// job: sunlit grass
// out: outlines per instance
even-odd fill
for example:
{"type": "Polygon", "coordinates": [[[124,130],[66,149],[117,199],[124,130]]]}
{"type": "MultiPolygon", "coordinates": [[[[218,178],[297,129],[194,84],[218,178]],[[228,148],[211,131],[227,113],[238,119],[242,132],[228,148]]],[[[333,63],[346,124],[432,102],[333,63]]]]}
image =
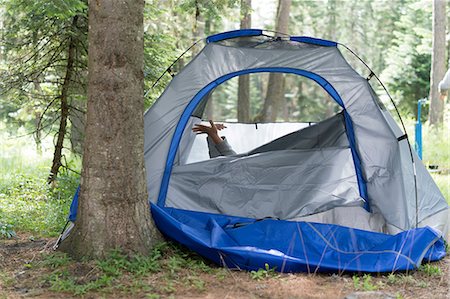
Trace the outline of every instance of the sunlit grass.
{"type": "Polygon", "coordinates": [[[432,176],[434,180],[438,186],[441,192],[446,199],[448,204],[450,205],[450,174],[441,174],[443,175],[437,174],[432,174],[432,176]]]}
{"type": "MultiPolygon", "coordinates": [[[[422,154],[423,152],[423,157],[422,161],[427,168],[431,165],[438,168],[431,171],[433,171],[431,175],[449,204],[450,204],[450,112],[449,105],[447,105],[446,116],[445,114],[444,122],[441,126],[432,128],[428,123],[424,123],[422,129],[423,143],[422,154]]],[[[408,133],[410,137],[410,141],[413,145],[415,141],[415,131],[414,133],[415,120],[411,119],[404,119],[408,133]]]]}
{"type": "MultiPolygon", "coordinates": [[[[44,140],[41,155],[37,152],[33,138],[28,135],[21,137],[14,137],[2,131],[0,135],[0,223],[11,225],[15,231],[26,231],[37,235],[50,236],[56,236],[61,229],[67,216],[71,199],[78,183],[78,177],[72,173],[62,172],[54,186],[48,186],[47,179],[51,165],[52,151],[51,139],[44,140]]],[[[17,135],[25,135],[23,131],[19,130],[17,135]]]]}
{"type": "Polygon", "coordinates": [[[424,143],[423,150],[423,161],[426,166],[433,165],[437,166],[437,172],[432,174],[432,176],[448,203],[450,204],[450,128],[449,115],[446,115],[446,120],[442,126],[438,128],[430,128],[429,126],[425,126],[423,139],[424,143]]]}

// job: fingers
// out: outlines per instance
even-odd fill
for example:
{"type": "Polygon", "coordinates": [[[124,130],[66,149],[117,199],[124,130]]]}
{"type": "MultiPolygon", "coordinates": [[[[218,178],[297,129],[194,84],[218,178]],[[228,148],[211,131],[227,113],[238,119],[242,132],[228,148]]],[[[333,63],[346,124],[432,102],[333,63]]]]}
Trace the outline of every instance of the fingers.
{"type": "Polygon", "coordinates": [[[225,128],[228,128],[223,124],[215,124],[213,120],[209,120],[211,127],[205,125],[199,124],[195,124],[193,128],[192,129],[193,132],[202,133],[208,133],[212,131],[221,130],[225,128]]]}
{"type": "Polygon", "coordinates": [[[224,126],[226,125],[220,124],[215,124],[215,125],[218,130],[221,130],[228,127],[224,126]]]}
{"type": "Polygon", "coordinates": [[[193,132],[203,133],[207,133],[210,128],[203,125],[196,124],[192,129],[193,132]]]}
{"type": "Polygon", "coordinates": [[[221,130],[225,128],[227,127],[223,124],[216,123],[215,124],[213,120],[209,120],[209,122],[212,128],[214,128],[214,126],[217,130],[221,130]]]}
{"type": "Polygon", "coordinates": [[[198,134],[202,134],[206,133],[206,134],[210,135],[212,131],[212,127],[207,126],[199,124],[196,124],[192,129],[192,131],[198,134]]]}

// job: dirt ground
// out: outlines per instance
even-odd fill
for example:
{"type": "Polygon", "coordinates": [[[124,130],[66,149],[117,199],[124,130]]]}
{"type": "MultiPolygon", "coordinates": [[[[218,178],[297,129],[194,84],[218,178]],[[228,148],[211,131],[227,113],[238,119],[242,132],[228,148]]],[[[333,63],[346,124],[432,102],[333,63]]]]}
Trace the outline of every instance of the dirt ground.
{"type": "MultiPolygon", "coordinates": [[[[47,277],[55,270],[55,266],[42,266],[43,260],[52,253],[54,239],[42,238],[34,239],[24,233],[15,239],[9,240],[0,240],[0,298],[112,298],[272,298],[434,298],[450,298],[450,257],[446,256],[443,260],[432,264],[440,269],[440,273],[417,271],[392,275],[373,275],[368,282],[361,276],[359,285],[353,275],[303,274],[279,274],[271,273],[258,280],[247,271],[232,271],[209,265],[208,270],[193,272],[188,269],[179,269],[175,276],[163,272],[146,275],[137,281],[131,281],[126,275],[115,280],[112,286],[103,290],[91,291],[79,296],[68,292],[52,290],[47,277]],[[164,288],[157,287],[164,282],[164,288]]],[[[71,273],[75,280],[82,281],[93,275],[95,268],[86,263],[80,264],[72,262],[71,273]]]]}

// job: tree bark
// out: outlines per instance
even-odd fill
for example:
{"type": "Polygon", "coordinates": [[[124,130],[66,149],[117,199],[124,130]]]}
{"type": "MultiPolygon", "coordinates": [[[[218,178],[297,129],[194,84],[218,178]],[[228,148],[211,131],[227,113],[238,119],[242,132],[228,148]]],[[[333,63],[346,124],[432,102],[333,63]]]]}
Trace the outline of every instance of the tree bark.
{"type": "MultiPolygon", "coordinates": [[[[282,104],[284,99],[284,75],[280,73],[270,73],[267,91],[262,114],[262,119],[267,122],[275,122],[277,119],[279,108],[282,104]]],[[[276,27],[275,31],[286,34],[288,34],[289,16],[291,4],[291,0],[279,0],[278,5],[277,14],[276,27]]]]}
{"type": "MultiPolygon", "coordinates": [[[[241,75],[238,79],[238,93],[237,114],[238,122],[242,123],[246,123],[250,122],[250,79],[249,75],[241,75]]],[[[241,16],[240,29],[246,29],[251,28],[251,0],[241,0],[241,16]]]]}
{"type": "Polygon", "coordinates": [[[72,151],[73,152],[81,156],[83,152],[83,148],[85,129],[85,111],[84,113],[86,103],[82,100],[76,99],[72,101],[70,110],[69,119],[71,124],[70,135],[70,139],[72,151]]]}
{"type": "MultiPolygon", "coordinates": [[[[37,111],[34,112],[35,120],[35,131],[33,135],[36,145],[36,150],[39,156],[43,155],[42,154],[42,116],[41,112],[37,111]]],[[[34,82],[34,93],[38,98],[42,93],[42,89],[39,82],[37,80],[35,81],[34,82]]]]}
{"type": "Polygon", "coordinates": [[[433,26],[432,33],[433,31],[432,54],[432,65],[430,77],[430,108],[429,117],[430,125],[440,125],[443,121],[443,117],[444,103],[439,94],[438,89],[438,85],[444,76],[446,71],[445,55],[446,43],[445,37],[446,31],[446,5],[445,0],[433,0],[433,26]]]}
{"type": "Polygon", "coordinates": [[[150,215],[145,175],[143,147],[144,80],[143,71],[143,18],[144,0],[103,0],[105,1],[89,1],[89,63],[87,117],[81,184],[77,219],[74,229],[67,239],[59,247],[75,258],[88,257],[104,257],[111,249],[118,248],[129,254],[136,253],[147,254],[159,237],[150,215]]]}
{"type": "MultiPolygon", "coordinates": [[[[63,145],[66,133],[67,121],[69,114],[68,96],[69,92],[70,83],[72,79],[74,69],[75,43],[72,36],[69,39],[66,72],[62,86],[60,98],[61,105],[60,108],[60,123],[57,135],[57,142],[56,142],[52,165],[48,179],[48,183],[52,183],[56,180],[59,170],[62,165],[61,161],[63,145]]],[[[78,16],[74,16],[72,23],[72,27],[76,28],[78,16]]]]}

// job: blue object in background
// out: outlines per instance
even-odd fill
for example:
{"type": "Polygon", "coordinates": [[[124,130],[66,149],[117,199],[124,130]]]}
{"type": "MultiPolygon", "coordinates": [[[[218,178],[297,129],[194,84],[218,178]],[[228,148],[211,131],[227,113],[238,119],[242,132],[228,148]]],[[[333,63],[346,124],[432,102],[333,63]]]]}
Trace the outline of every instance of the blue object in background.
{"type": "Polygon", "coordinates": [[[418,100],[418,104],[417,121],[415,127],[415,149],[417,153],[419,158],[422,160],[422,150],[423,146],[422,141],[422,131],[421,112],[421,106],[425,104],[427,99],[423,97],[423,99],[418,100]]]}
{"type": "Polygon", "coordinates": [[[75,222],[76,218],[77,218],[78,200],[80,189],[80,185],[79,185],[74,195],[70,208],[69,215],[67,220],[70,221],[75,222]]]}

